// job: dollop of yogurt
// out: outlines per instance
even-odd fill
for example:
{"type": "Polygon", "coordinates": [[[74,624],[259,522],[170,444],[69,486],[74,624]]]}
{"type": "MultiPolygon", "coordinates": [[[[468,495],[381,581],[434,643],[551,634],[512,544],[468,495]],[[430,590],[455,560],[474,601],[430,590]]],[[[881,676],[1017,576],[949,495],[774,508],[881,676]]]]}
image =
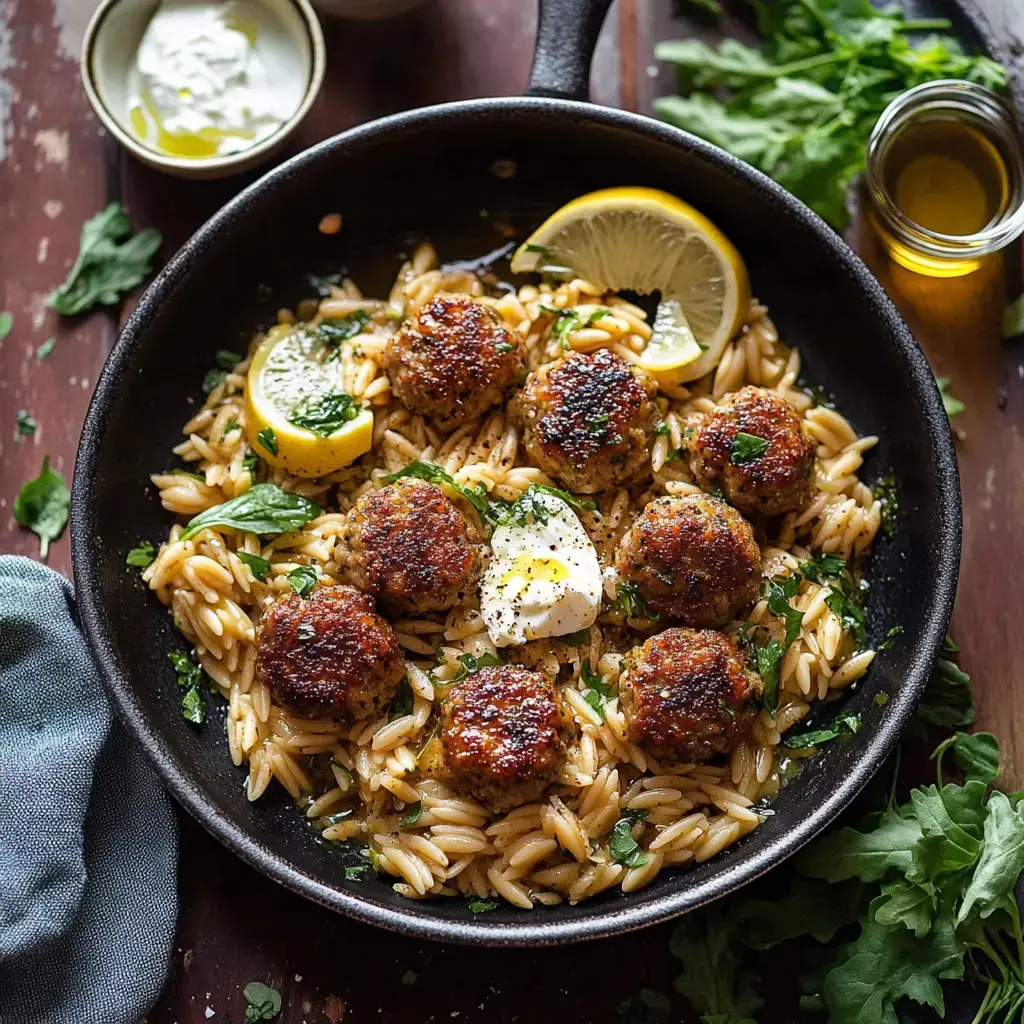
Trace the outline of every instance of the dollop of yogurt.
{"type": "Polygon", "coordinates": [[[136,135],[150,147],[173,156],[205,158],[245,151],[276,132],[299,109],[307,83],[302,58],[286,31],[261,5],[245,0],[218,3],[207,0],[164,0],[144,31],[129,84],[129,120],[136,135]]]}

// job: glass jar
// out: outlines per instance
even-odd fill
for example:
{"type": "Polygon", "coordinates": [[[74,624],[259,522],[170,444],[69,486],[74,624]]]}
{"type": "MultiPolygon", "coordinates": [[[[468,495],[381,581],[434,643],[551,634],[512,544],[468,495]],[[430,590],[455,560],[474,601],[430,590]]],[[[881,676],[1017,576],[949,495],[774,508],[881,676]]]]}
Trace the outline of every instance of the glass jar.
{"type": "Polygon", "coordinates": [[[984,257],[999,250],[1024,232],[1024,160],[1017,125],[1010,107],[993,91],[968,81],[940,80],[920,85],[900,95],[883,112],[873,130],[867,147],[866,180],[872,203],[870,217],[892,259],[913,271],[933,277],[958,277],[976,270],[984,257]]]}

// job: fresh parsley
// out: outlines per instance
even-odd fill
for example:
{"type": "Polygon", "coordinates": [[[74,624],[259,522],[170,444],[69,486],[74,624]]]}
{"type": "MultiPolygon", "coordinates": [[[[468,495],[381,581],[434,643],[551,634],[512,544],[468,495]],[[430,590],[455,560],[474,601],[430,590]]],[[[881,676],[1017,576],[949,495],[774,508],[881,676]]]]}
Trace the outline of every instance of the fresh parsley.
{"type": "Polygon", "coordinates": [[[832,587],[825,599],[826,606],[836,614],[840,621],[841,627],[852,632],[859,647],[863,648],[866,644],[866,622],[864,613],[854,599],[842,590],[832,587]]]}
{"type": "Polygon", "coordinates": [[[541,501],[537,500],[540,495],[545,495],[559,499],[577,512],[596,511],[596,503],[589,499],[579,498],[566,491],[543,484],[532,484],[512,503],[493,501],[488,503],[484,517],[492,526],[507,525],[522,526],[529,522],[546,523],[550,514],[548,507],[541,501]]]}
{"type": "Polygon", "coordinates": [[[416,825],[422,816],[423,810],[422,801],[417,801],[407,806],[408,813],[400,822],[400,828],[408,828],[416,825]]]}
{"type": "Polygon", "coordinates": [[[609,851],[613,860],[631,869],[643,866],[648,862],[648,856],[634,839],[632,830],[634,825],[645,820],[649,812],[645,811],[627,811],[614,825],[609,836],[609,851]]]}
{"type": "Polygon", "coordinates": [[[111,203],[102,211],[85,222],[81,231],[79,253],[64,283],[51,293],[46,302],[61,316],[79,315],[97,305],[113,305],[138,285],[150,272],[152,258],[161,244],[161,233],[152,228],[132,235],[129,218],[119,203],[111,203]]]}
{"type": "Polygon", "coordinates": [[[514,351],[514,347],[511,343],[502,341],[504,342],[498,342],[495,346],[495,350],[496,354],[501,355],[508,354],[514,351]]]}
{"type": "Polygon", "coordinates": [[[345,879],[349,881],[364,881],[372,871],[370,864],[359,864],[345,867],[344,872],[345,879]]]}
{"type": "Polygon", "coordinates": [[[156,554],[156,549],[152,542],[145,540],[141,540],[137,546],[129,550],[126,556],[126,565],[138,568],[147,568],[154,561],[156,554]]]}
{"type": "Polygon", "coordinates": [[[879,652],[890,649],[894,645],[896,638],[904,632],[904,628],[900,625],[895,625],[888,630],[884,639],[875,649],[879,652]]]}
{"type": "Polygon", "coordinates": [[[787,733],[783,740],[784,744],[791,749],[803,749],[820,746],[833,740],[845,733],[854,734],[859,731],[861,724],[860,714],[848,711],[840,714],[830,726],[821,729],[807,731],[795,734],[787,733]]]}
{"type": "Polygon", "coordinates": [[[259,443],[269,455],[274,456],[278,455],[278,445],[275,432],[271,427],[267,426],[257,433],[257,439],[259,443]]]}
{"type": "Polygon", "coordinates": [[[767,593],[767,605],[769,612],[782,618],[785,623],[785,634],[784,649],[788,649],[800,634],[803,612],[790,605],[790,599],[796,595],[799,587],[799,578],[795,575],[775,576],[765,581],[767,593]]]}
{"type": "Polygon", "coordinates": [[[192,724],[201,725],[205,720],[206,710],[201,691],[202,684],[208,678],[204,670],[184,651],[169,652],[168,657],[176,673],[178,686],[184,692],[181,704],[183,717],[192,724]]]}
{"type": "Polygon", "coordinates": [[[39,476],[27,482],[20,488],[13,505],[14,516],[18,524],[31,530],[40,538],[40,558],[46,560],[51,542],[59,538],[67,525],[69,515],[70,495],[63,474],[50,468],[49,455],[45,455],[39,476]]]}
{"type": "Polygon", "coordinates": [[[203,529],[216,526],[229,528],[265,536],[275,536],[298,529],[321,514],[321,506],[294,493],[285,491],[274,484],[264,483],[255,485],[241,495],[201,512],[190,520],[180,539],[187,540],[203,529]]]}
{"type": "Polygon", "coordinates": [[[732,443],[730,453],[731,462],[735,465],[744,465],[757,459],[766,452],[770,444],[769,440],[761,437],[740,431],[735,436],[732,443]]]}
{"type": "Polygon", "coordinates": [[[873,489],[873,496],[879,501],[882,527],[887,537],[892,538],[896,532],[900,510],[898,490],[894,473],[889,473],[879,479],[873,489]]]}
{"type": "Polygon", "coordinates": [[[660,619],[660,613],[653,611],[647,604],[637,585],[631,581],[621,579],[617,586],[614,607],[623,614],[625,618],[643,619],[653,621],[660,619]]]}
{"type": "Polygon", "coordinates": [[[479,914],[495,910],[499,903],[494,899],[476,896],[470,896],[467,901],[467,908],[474,914],[479,914]]]}
{"type": "Polygon", "coordinates": [[[286,578],[291,587],[300,597],[305,598],[311,593],[319,579],[319,572],[314,566],[302,565],[289,572],[286,578]]]}
{"type": "Polygon", "coordinates": [[[270,1021],[276,1018],[281,1011],[282,1001],[278,991],[260,982],[250,982],[243,990],[243,995],[246,1001],[245,1016],[245,1021],[249,1024],[253,1022],[270,1021]]]}
{"type": "Polygon", "coordinates": [[[261,556],[249,553],[245,551],[237,551],[236,555],[249,569],[253,576],[257,581],[265,583],[272,564],[266,559],[261,556]]]}
{"type": "Polygon", "coordinates": [[[827,580],[838,579],[842,578],[847,569],[847,563],[845,559],[831,554],[813,554],[809,560],[800,562],[798,566],[798,572],[806,579],[811,582],[821,584],[827,580]]]}
{"type": "Polygon", "coordinates": [[[289,418],[289,422],[320,437],[327,438],[359,415],[359,409],[352,396],[344,392],[332,392],[319,398],[303,402],[293,410],[289,418]]]}
{"type": "Polygon", "coordinates": [[[584,700],[595,710],[602,720],[606,719],[605,705],[614,694],[613,687],[603,681],[600,675],[592,670],[588,659],[581,664],[580,678],[587,688],[583,693],[584,700]]]}
{"type": "Polygon", "coordinates": [[[728,37],[716,48],[694,40],[661,42],[655,49],[656,58],[676,64],[684,96],[666,96],[654,102],[660,117],[729,151],[762,170],[841,230],[849,221],[845,191],[864,169],[866,142],[879,116],[893,97],[911,87],[933,79],[967,79],[999,90],[1008,82],[1005,70],[987,57],[966,53],[952,35],[911,35],[922,28],[944,30],[950,23],[942,19],[914,23],[895,5],[880,7],[843,0],[775,0],[755,5],[763,46],[754,49],[728,37]]]}
{"type": "Polygon", "coordinates": [[[255,451],[249,449],[243,459],[242,465],[243,469],[249,473],[252,480],[255,482],[259,475],[260,467],[263,461],[255,451]]]}

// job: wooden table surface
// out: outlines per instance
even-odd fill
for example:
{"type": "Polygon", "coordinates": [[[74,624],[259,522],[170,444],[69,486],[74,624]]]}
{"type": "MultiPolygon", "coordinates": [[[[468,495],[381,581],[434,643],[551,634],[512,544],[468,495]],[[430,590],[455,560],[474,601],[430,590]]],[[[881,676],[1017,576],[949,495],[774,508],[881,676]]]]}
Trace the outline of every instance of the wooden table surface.
{"type": "MultiPolygon", "coordinates": [[[[129,158],[107,137],[89,108],[79,83],[77,57],[85,24],[97,0],[4,0],[0,7],[0,307],[14,314],[14,331],[0,343],[0,551],[36,555],[37,540],[14,524],[11,505],[20,483],[37,474],[44,452],[70,478],[81,424],[98,374],[118,332],[118,314],[106,311],[63,323],[45,307],[45,299],[73,261],[82,222],[113,198],[125,202],[137,227],[153,225],[164,231],[164,259],[247,180],[190,184],[160,175],[129,158]],[[15,443],[15,413],[26,408],[39,421],[36,436],[15,443]],[[49,337],[57,337],[52,356],[39,361],[34,350],[49,337]]],[[[285,999],[281,1021],[424,1022],[615,1021],[619,1002],[643,986],[671,991],[670,925],[617,939],[559,950],[499,952],[418,943],[347,921],[295,897],[246,867],[182,815],[179,930],[169,982],[149,1020],[160,1024],[243,1020],[242,986],[253,979],[273,984],[285,999]]],[[[998,323],[1006,287],[999,262],[959,281],[930,282],[893,268],[865,237],[857,245],[896,300],[939,375],[949,376],[968,409],[957,421],[965,518],[964,553],[953,632],[963,651],[962,663],[974,678],[981,727],[996,733],[1003,747],[1006,789],[1024,787],[1024,687],[1013,686],[1024,652],[1019,612],[1024,602],[1024,346],[999,342],[998,323]]],[[[420,12],[389,22],[361,23],[324,19],[330,63],[327,84],[289,153],[354,124],[396,110],[455,98],[519,93],[525,81],[533,44],[535,5],[529,0],[435,0],[420,12]]],[[[593,95],[600,102],[648,112],[652,97],[672,90],[671,73],[653,66],[653,42],[674,35],[670,0],[619,0],[606,25],[595,62],[593,95]]],[[[795,978],[782,971],[774,981],[779,994],[769,1020],[795,1020],[795,978]]],[[[50,566],[71,575],[67,537],[52,546],[50,566]]],[[[1009,0],[991,0],[1011,19],[1009,0]]],[[[680,1020],[690,1019],[676,1000],[680,1020]]]]}

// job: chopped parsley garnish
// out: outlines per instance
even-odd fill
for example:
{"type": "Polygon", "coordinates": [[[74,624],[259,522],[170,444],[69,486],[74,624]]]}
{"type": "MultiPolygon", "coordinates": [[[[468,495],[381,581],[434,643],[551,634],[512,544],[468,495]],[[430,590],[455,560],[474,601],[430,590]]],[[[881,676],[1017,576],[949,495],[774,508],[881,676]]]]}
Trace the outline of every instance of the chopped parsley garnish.
{"type": "Polygon", "coordinates": [[[881,523],[886,535],[891,538],[895,535],[899,510],[899,503],[896,479],[892,472],[880,478],[873,489],[873,495],[880,503],[881,523]]]}
{"type": "Polygon", "coordinates": [[[798,572],[809,581],[820,584],[829,579],[841,579],[847,568],[846,560],[837,556],[828,554],[813,554],[809,560],[800,562],[798,568],[798,572]]]}
{"type": "Polygon", "coordinates": [[[208,678],[204,670],[184,651],[169,652],[168,657],[176,673],[178,686],[184,693],[181,703],[183,717],[188,721],[197,725],[203,724],[206,712],[201,690],[203,682],[208,678]]]}
{"type": "Polygon", "coordinates": [[[345,879],[349,881],[364,881],[371,872],[373,868],[368,864],[359,864],[345,867],[344,872],[345,879]]]}
{"type": "Polygon", "coordinates": [[[865,616],[858,604],[851,597],[841,590],[833,589],[825,599],[827,607],[839,617],[841,626],[845,630],[850,630],[854,635],[859,646],[863,647],[866,643],[866,637],[865,616]]]}
{"type": "Polygon", "coordinates": [[[259,474],[260,466],[263,461],[255,451],[249,449],[243,459],[242,468],[249,473],[254,482],[259,474]]]}
{"type": "Polygon", "coordinates": [[[341,344],[360,334],[371,321],[371,315],[365,310],[360,309],[342,317],[322,319],[314,329],[315,336],[336,353],[340,350],[341,344]]]}
{"type": "Polygon", "coordinates": [[[488,504],[484,517],[494,526],[507,525],[516,525],[521,526],[531,521],[541,524],[546,523],[550,513],[547,507],[540,501],[536,500],[539,493],[560,499],[578,512],[596,510],[596,503],[590,499],[578,498],[566,491],[546,485],[538,484],[531,484],[526,491],[513,503],[493,501],[488,504]]]}
{"type": "Polygon", "coordinates": [[[740,431],[736,434],[732,444],[730,454],[731,462],[735,465],[743,465],[751,462],[763,455],[768,448],[770,443],[767,439],[740,431]]]}
{"type": "Polygon", "coordinates": [[[835,399],[820,383],[808,386],[804,386],[804,389],[811,399],[813,408],[822,407],[831,409],[835,409],[835,399]]]}
{"type": "Polygon", "coordinates": [[[477,657],[467,652],[459,657],[461,667],[452,678],[437,684],[446,687],[462,681],[469,675],[482,668],[500,666],[505,664],[499,656],[485,652],[477,657]]]}
{"type": "Polygon", "coordinates": [[[784,737],[783,742],[786,746],[792,749],[803,749],[820,746],[837,738],[844,733],[855,734],[861,728],[861,720],[859,714],[852,712],[844,712],[838,716],[830,726],[797,734],[790,734],[784,737]]]}
{"type": "Polygon", "coordinates": [[[602,720],[606,719],[605,705],[613,695],[613,687],[603,681],[600,675],[592,670],[588,659],[581,664],[580,678],[587,688],[583,693],[584,700],[595,710],[602,720]]]}
{"type": "Polygon", "coordinates": [[[308,274],[306,279],[312,289],[321,297],[329,297],[332,293],[332,287],[339,285],[343,276],[339,273],[332,273],[334,274],[320,275],[308,274]]]}
{"type": "Polygon", "coordinates": [[[240,429],[240,425],[237,417],[231,417],[225,425],[221,436],[224,437],[236,430],[240,429]]]}
{"type": "Polygon", "coordinates": [[[294,591],[302,598],[309,596],[319,579],[318,570],[312,566],[302,565],[288,573],[286,578],[294,591]]]}
{"type": "Polygon", "coordinates": [[[635,823],[646,820],[649,812],[645,809],[643,811],[627,810],[612,828],[609,838],[609,851],[613,860],[631,869],[643,866],[647,863],[649,858],[633,837],[632,830],[635,823]]]}
{"type": "Polygon", "coordinates": [[[881,691],[876,693],[873,699],[873,703],[877,706],[883,706],[888,703],[889,697],[885,691],[881,691]]]}
{"type": "Polygon", "coordinates": [[[241,354],[228,350],[219,350],[214,356],[215,366],[208,371],[204,377],[202,384],[202,389],[204,393],[208,394],[225,381],[227,374],[244,358],[241,354]]]}
{"type": "Polygon", "coordinates": [[[655,612],[650,609],[635,583],[627,580],[621,580],[618,585],[614,605],[627,619],[632,618],[656,621],[660,618],[660,613],[655,612]]]}
{"type": "Polygon", "coordinates": [[[900,625],[895,625],[888,630],[885,639],[877,646],[877,651],[882,651],[890,649],[894,645],[896,638],[904,632],[904,628],[900,625]]]}
{"type": "Polygon", "coordinates": [[[493,910],[498,906],[498,902],[494,899],[475,896],[471,896],[467,901],[467,906],[471,913],[478,914],[488,912],[493,910]]]}
{"type": "Polygon", "coordinates": [[[23,437],[34,435],[37,429],[37,424],[35,419],[26,410],[20,409],[16,415],[16,430],[17,428],[16,440],[19,441],[23,437]]]}
{"type": "Polygon", "coordinates": [[[389,721],[412,714],[414,706],[415,696],[407,677],[403,676],[389,708],[388,717],[389,721]]]}
{"type": "Polygon", "coordinates": [[[235,554],[249,569],[256,580],[265,583],[272,564],[266,559],[261,556],[248,553],[244,551],[239,551],[235,554]]]}
{"type": "Polygon", "coordinates": [[[324,438],[328,437],[359,415],[359,409],[351,395],[344,392],[332,392],[317,399],[307,401],[294,408],[288,422],[324,438]]]}
{"type": "Polygon", "coordinates": [[[773,614],[783,618],[785,622],[785,646],[786,650],[799,636],[803,612],[791,605],[789,599],[797,595],[799,580],[796,575],[785,576],[775,576],[766,581],[768,610],[773,614]]]}
{"type": "Polygon", "coordinates": [[[156,554],[156,549],[152,542],[145,540],[141,540],[137,546],[129,550],[126,557],[126,565],[138,568],[147,568],[154,561],[156,554]]]}
{"type": "Polygon", "coordinates": [[[260,444],[269,455],[276,456],[278,453],[278,446],[275,431],[269,426],[258,432],[257,439],[260,444]]]}
{"type": "Polygon", "coordinates": [[[779,641],[773,638],[768,643],[763,645],[755,643],[752,647],[756,669],[761,677],[763,685],[762,704],[767,711],[773,714],[778,705],[778,665],[785,653],[785,649],[779,641]]]}
{"type": "Polygon", "coordinates": [[[408,815],[400,821],[400,828],[405,828],[415,826],[421,817],[423,810],[422,801],[417,801],[407,806],[408,815]]]}
{"type": "Polygon", "coordinates": [[[661,436],[669,436],[671,433],[671,427],[669,423],[663,420],[656,422],[654,429],[656,435],[661,436]]]}
{"type": "Polygon", "coordinates": [[[495,346],[495,352],[500,355],[511,353],[514,349],[514,347],[511,343],[502,341],[504,342],[498,342],[495,346]]]}

